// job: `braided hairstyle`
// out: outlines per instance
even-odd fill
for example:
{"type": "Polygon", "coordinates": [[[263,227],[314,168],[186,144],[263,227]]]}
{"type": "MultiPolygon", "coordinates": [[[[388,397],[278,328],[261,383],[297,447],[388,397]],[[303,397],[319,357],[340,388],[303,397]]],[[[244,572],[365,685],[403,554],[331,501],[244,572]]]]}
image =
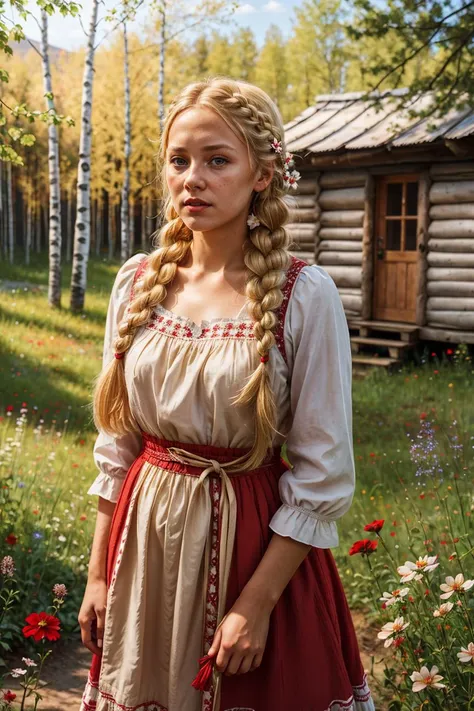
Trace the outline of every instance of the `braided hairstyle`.
{"type": "MultiPolygon", "coordinates": [[[[161,181],[163,193],[166,197],[163,210],[165,223],[158,233],[158,246],[149,256],[143,278],[136,285],[135,294],[120,325],[114,346],[117,353],[123,354],[131,347],[136,331],[150,320],[153,310],[166,296],[166,287],[174,278],[179,264],[185,257],[192,243],[193,233],[184,223],[173,206],[166,182],[165,156],[170,128],[177,115],[188,108],[206,107],[216,112],[246,145],[252,169],[274,163],[273,179],[263,191],[254,193],[251,209],[260,222],[259,227],[249,230],[244,246],[244,260],[247,270],[246,293],[253,322],[257,352],[263,359],[232,403],[236,405],[254,405],[255,440],[243,468],[252,469],[261,464],[273,442],[276,425],[276,410],[269,372],[268,355],[275,342],[275,331],[278,324],[277,312],[283,300],[282,288],[290,261],[288,234],[283,225],[288,221],[289,213],[286,200],[284,131],[281,116],[275,104],[265,92],[248,82],[219,77],[212,78],[187,85],[171,103],[167,114],[160,147],[161,181]],[[282,144],[282,153],[272,151],[271,143],[274,138],[282,144]]],[[[125,381],[123,360],[114,358],[98,378],[94,396],[94,419],[97,427],[115,434],[122,434],[137,427],[129,407],[125,381]]]]}

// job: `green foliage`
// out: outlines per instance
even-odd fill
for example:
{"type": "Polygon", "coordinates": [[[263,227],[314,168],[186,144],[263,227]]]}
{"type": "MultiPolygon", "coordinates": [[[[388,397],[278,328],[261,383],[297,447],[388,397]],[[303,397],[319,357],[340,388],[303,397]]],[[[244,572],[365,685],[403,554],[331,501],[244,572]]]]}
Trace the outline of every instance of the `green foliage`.
{"type": "MultiPolygon", "coordinates": [[[[24,165],[23,159],[8,139],[14,142],[21,138],[21,144],[26,147],[32,146],[35,142],[35,138],[30,134],[22,135],[23,129],[15,126],[5,131],[1,129],[4,124],[0,122],[0,160],[9,161],[17,165],[24,165]]],[[[46,123],[50,123],[71,125],[69,117],[58,114],[51,108],[47,111],[32,111],[24,104],[11,106],[0,98],[3,113],[7,112],[14,119],[22,118],[32,124],[37,118],[46,123]]],[[[22,26],[16,22],[10,29],[6,23],[7,0],[0,0],[0,53],[13,56],[13,49],[10,43],[21,41],[25,36],[22,26]]],[[[36,4],[39,8],[43,8],[50,16],[57,10],[64,16],[76,16],[81,6],[73,1],[65,0],[52,0],[52,2],[45,2],[45,0],[37,0],[36,4]]],[[[24,22],[33,14],[26,7],[27,3],[23,0],[10,0],[8,4],[18,13],[24,22]]],[[[0,82],[9,83],[9,73],[4,69],[0,67],[0,82]]]]}
{"type": "Polygon", "coordinates": [[[378,46],[390,36],[391,42],[386,42],[382,53],[371,54],[368,69],[375,78],[369,88],[376,89],[384,86],[384,82],[390,77],[393,86],[399,86],[403,83],[410,90],[406,98],[410,99],[428,91],[433,92],[433,106],[421,110],[417,108],[415,116],[422,117],[434,115],[442,117],[452,108],[461,109],[474,98],[474,80],[472,71],[474,24],[474,8],[472,3],[460,3],[450,0],[441,3],[436,0],[428,0],[422,3],[415,3],[411,0],[392,0],[382,3],[365,0],[354,0],[354,17],[347,27],[348,36],[357,43],[364,43],[368,40],[376,41],[378,46]],[[428,58],[430,66],[420,70],[420,61],[425,62],[428,58]],[[412,67],[417,67],[415,74],[412,67]]]}

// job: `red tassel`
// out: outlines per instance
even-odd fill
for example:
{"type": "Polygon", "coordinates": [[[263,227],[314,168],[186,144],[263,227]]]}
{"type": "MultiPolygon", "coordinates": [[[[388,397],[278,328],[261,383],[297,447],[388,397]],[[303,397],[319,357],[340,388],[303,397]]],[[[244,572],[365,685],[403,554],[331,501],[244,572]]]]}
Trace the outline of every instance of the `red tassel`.
{"type": "Polygon", "coordinates": [[[199,660],[199,664],[201,667],[197,675],[193,681],[192,686],[197,690],[204,691],[208,690],[213,669],[214,657],[210,657],[209,655],[206,655],[199,660]]]}

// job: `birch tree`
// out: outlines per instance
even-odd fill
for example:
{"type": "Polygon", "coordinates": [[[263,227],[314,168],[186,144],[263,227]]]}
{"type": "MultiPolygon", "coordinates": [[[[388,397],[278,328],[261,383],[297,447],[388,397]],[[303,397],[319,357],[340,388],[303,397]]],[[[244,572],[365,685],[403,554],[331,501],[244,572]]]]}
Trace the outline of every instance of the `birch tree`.
{"type": "Polygon", "coordinates": [[[94,68],[95,40],[97,25],[99,0],[92,0],[92,7],[89,27],[88,42],[84,67],[81,118],[81,129],[77,181],[76,216],[74,234],[73,257],[71,279],[71,297],[70,306],[72,311],[79,311],[83,309],[87,282],[87,265],[89,253],[90,239],[90,160],[92,137],[91,118],[92,110],[94,68]]]}
{"type": "MultiPolygon", "coordinates": [[[[54,307],[61,307],[61,247],[62,243],[61,224],[61,202],[58,129],[56,123],[52,121],[48,128],[48,154],[49,176],[49,233],[48,237],[49,253],[49,269],[48,300],[50,305],[54,307]]],[[[41,48],[45,96],[48,111],[55,111],[50,64],[48,37],[48,15],[44,7],[41,11],[41,48]]]]}
{"type": "Polygon", "coordinates": [[[125,119],[124,142],[124,176],[122,190],[121,213],[121,258],[124,262],[130,255],[130,212],[129,203],[130,181],[131,130],[130,103],[129,53],[128,52],[127,23],[124,19],[123,26],[124,56],[124,107],[125,119]]]}

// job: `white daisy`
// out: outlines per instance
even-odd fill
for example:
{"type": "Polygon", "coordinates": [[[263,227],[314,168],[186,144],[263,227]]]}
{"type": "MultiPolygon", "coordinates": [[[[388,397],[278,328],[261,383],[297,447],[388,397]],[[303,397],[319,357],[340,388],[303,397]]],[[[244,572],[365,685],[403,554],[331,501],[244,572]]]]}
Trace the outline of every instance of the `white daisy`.
{"type": "Polygon", "coordinates": [[[454,578],[451,576],[446,577],[445,580],[446,582],[440,585],[440,588],[445,592],[439,596],[443,599],[447,599],[455,592],[462,592],[470,589],[474,584],[474,580],[470,580],[464,581],[464,577],[462,573],[460,573],[454,578]]]}
{"type": "Polygon", "coordinates": [[[474,663],[474,643],[470,641],[466,648],[461,648],[461,651],[457,653],[457,656],[462,663],[474,663]]]}
{"type": "Polygon", "coordinates": [[[406,561],[404,565],[398,567],[397,571],[401,577],[401,583],[408,582],[414,579],[420,580],[422,577],[422,573],[429,572],[435,569],[440,564],[436,562],[437,560],[437,556],[430,556],[426,555],[421,557],[414,563],[410,561],[406,561]]]}
{"type": "Polygon", "coordinates": [[[454,606],[453,603],[444,603],[440,605],[440,607],[434,610],[433,615],[435,617],[441,617],[446,615],[451,611],[454,606]]]}
{"type": "Polygon", "coordinates": [[[34,661],[32,659],[23,657],[22,660],[27,666],[37,666],[37,663],[34,661]]]}
{"type": "Polygon", "coordinates": [[[444,677],[437,674],[438,668],[433,665],[430,672],[426,666],[422,666],[419,672],[415,671],[410,675],[410,679],[414,682],[412,688],[412,692],[418,692],[430,687],[438,689],[445,688],[445,685],[438,682],[444,677]]]}
{"type": "Polygon", "coordinates": [[[397,589],[391,592],[384,592],[382,597],[378,599],[385,603],[385,605],[388,606],[392,605],[406,596],[409,592],[409,588],[408,587],[400,589],[397,589]]]}
{"type": "Polygon", "coordinates": [[[394,640],[392,635],[396,635],[405,629],[410,623],[404,623],[404,619],[402,616],[397,618],[392,622],[386,623],[378,634],[377,637],[385,640],[384,647],[390,647],[394,640]]]}

